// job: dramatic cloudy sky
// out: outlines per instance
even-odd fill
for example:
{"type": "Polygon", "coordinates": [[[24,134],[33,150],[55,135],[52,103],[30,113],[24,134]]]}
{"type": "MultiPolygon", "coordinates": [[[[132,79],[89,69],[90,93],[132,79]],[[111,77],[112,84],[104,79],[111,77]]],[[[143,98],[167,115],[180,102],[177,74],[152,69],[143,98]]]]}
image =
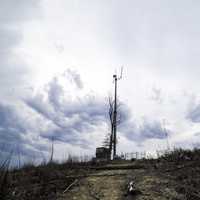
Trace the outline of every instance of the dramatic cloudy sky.
{"type": "Polygon", "coordinates": [[[166,133],[171,147],[182,147],[187,148],[198,147],[200,143],[200,57],[200,28],[199,24],[200,14],[200,0],[171,0],[167,1],[157,0],[124,0],[84,0],[0,0],[0,151],[3,156],[12,151],[16,152],[25,158],[48,157],[52,138],[54,138],[56,159],[64,159],[68,154],[81,155],[93,155],[97,146],[101,145],[105,136],[109,131],[107,96],[113,94],[112,74],[120,71],[120,66],[124,66],[123,78],[119,83],[119,91],[118,95],[120,102],[121,121],[118,134],[118,152],[126,152],[143,151],[152,152],[159,150],[166,149],[167,144],[166,133]]]}

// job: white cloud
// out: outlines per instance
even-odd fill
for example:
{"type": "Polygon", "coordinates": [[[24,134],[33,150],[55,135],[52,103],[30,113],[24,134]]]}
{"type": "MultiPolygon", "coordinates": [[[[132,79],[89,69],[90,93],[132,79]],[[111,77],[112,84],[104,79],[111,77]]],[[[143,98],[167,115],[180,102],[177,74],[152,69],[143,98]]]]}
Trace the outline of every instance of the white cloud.
{"type": "MultiPolygon", "coordinates": [[[[0,9],[0,44],[1,48],[0,55],[0,72],[1,76],[0,85],[1,92],[0,97],[5,102],[10,101],[17,106],[22,98],[32,100],[32,107],[37,107],[37,111],[46,116],[33,118],[26,112],[33,112],[26,108],[23,114],[27,116],[28,124],[32,124],[30,129],[39,135],[40,130],[34,127],[37,121],[44,134],[46,125],[42,128],[41,124],[49,118],[51,124],[55,119],[60,125],[75,124],[83,118],[87,120],[87,115],[83,114],[81,119],[75,114],[68,122],[63,113],[84,113],[83,106],[91,116],[94,112],[103,112],[102,104],[109,92],[113,92],[112,75],[121,65],[125,65],[123,78],[119,83],[119,99],[129,107],[131,115],[129,121],[126,125],[130,129],[144,124],[144,118],[151,125],[155,123],[162,124],[163,119],[167,120],[166,128],[172,132],[169,139],[174,144],[181,144],[187,147],[185,140],[192,144],[194,139],[198,141],[198,136],[194,136],[198,131],[199,127],[198,104],[200,87],[199,81],[200,63],[198,58],[200,42],[199,35],[200,29],[198,25],[200,3],[196,1],[170,1],[166,2],[157,0],[149,1],[145,0],[139,1],[69,1],[61,0],[55,1],[51,0],[29,1],[19,0],[21,1],[2,1],[0,9]],[[101,107],[96,109],[95,105],[90,107],[87,103],[93,101],[101,107]],[[90,96],[96,96],[101,97],[94,100],[90,96]],[[42,92],[35,92],[41,87],[42,92]],[[64,105],[71,105],[67,110],[64,105]],[[66,68],[70,69],[63,74],[66,68]],[[56,107],[61,110],[54,111],[56,107]],[[43,85],[47,86],[43,91],[43,85]]],[[[150,141],[145,141],[142,147],[138,142],[132,143],[125,138],[125,133],[121,132],[119,134],[123,141],[119,145],[119,149],[129,143],[132,149],[149,149],[150,141]]],[[[104,133],[105,126],[101,124],[93,126],[87,122],[84,126],[94,128],[95,139],[98,134],[98,128],[104,133]]],[[[164,146],[163,141],[154,138],[153,142],[158,146],[164,146]]]]}

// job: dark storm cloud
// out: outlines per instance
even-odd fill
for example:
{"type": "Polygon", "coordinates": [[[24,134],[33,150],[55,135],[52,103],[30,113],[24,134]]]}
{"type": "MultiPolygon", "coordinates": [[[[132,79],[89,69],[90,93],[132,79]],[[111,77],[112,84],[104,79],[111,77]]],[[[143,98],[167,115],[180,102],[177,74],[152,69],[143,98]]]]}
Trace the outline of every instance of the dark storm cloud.
{"type": "Polygon", "coordinates": [[[25,99],[24,102],[30,107],[40,114],[46,118],[50,120],[54,118],[55,116],[55,114],[53,108],[46,103],[44,99],[44,96],[42,94],[38,94],[30,98],[25,99]]]}
{"type": "MultiPolygon", "coordinates": [[[[9,131],[14,133],[18,131],[24,133],[25,131],[25,130],[22,124],[19,123],[20,121],[16,111],[14,107],[10,106],[0,103],[0,125],[3,132],[5,128],[6,129],[9,131]]],[[[6,137],[7,137],[6,133],[5,136],[6,137]]]]}
{"type": "Polygon", "coordinates": [[[120,126],[119,124],[119,130],[130,140],[141,143],[149,139],[166,139],[167,137],[167,135],[171,134],[171,131],[166,129],[167,130],[164,130],[161,123],[157,121],[149,121],[145,120],[138,126],[134,121],[126,120],[128,121],[124,121],[120,126]]]}
{"type": "Polygon", "coordinates": [[[146,120],[148,119],[143,120],[139,127],[137,123],[134,119],[134,115],[133,117],[129,107],[125,104],[121,103],[120,107],[119,108],[120,121],[119,126],[119,131],[128,139],[132,141],[138,142],[140,143],[145,141],[149,139],[165,139],[167,136],[167,134],[171,134],[171,131],[167,130],[164,130],[161,123],[159,121],[153,120],[146,120]]]}
{"type": "Polygon", "coordinates": [[[158,121],[149,122],[145,121],[142,126],[140,130],[140,134],[142,138],[142,139],[146,140],[144,139],[153,139],[151,138],[160,139],[165,139],[167,137],[166,134],[166,133],[169,134],[169,131],[165,131],[162,126],[161,123],[157,122],[158,121]]]}
{"type": "MultiPolygon", "coordinates": [[[[89,149],[91,146],[89,145],[92,145],[92,142],[85,139],[84,137],[84,133],[82,132],[76,132],[78,131],[74,129],[76,128],[70,127],[62,127],[64,128],[59,127],[58,128],[50,130],[43,132],[41,132],[41,137],[49,140],[50,142],[53,138],[54,141],[62,142],[64,143],[73,145],[78,146],[85,149],[89,149]]],[[[88,132],[89,130],[89,126],[87,130],[88,132]]],[[[79,131],[83,131],[82,129],[79,131]]]]}
{"type": "MultiPolygon", "coordinates": [[[[64,98],[64,88],[59,82],[57,78],[53,78],[49,83],[46,90],[47,96],[46,100],[43,95],[37,94],[31,97],[24,100],[25,103],[37,113],[42,116],[47,120],[54,124],[54,128],[41,132],[40,135],[44,138],[52,139],[63,142],[86,147],[90,143],[84,138],[84,133],[93,132],[97,126],[103,123],[106,123],[107,119],[106,104],[102,98],[95,97],[88,95],[81,98],[77,98],[73,100],[68,99],[64,98]]],[[[76,80],[71,80],[76,84],[77,79],[76,75],[69,78],[71,79],[73,78],[76,80]]],[[[71,71],[68,72],[70,75],[71,71]]]]}
{"type": "MultiPolygon", "coordinates": [[[[60,83],[58,78],[54,78],[49,83],[43,93],[36,93],[32,96],[30,96],[22,101],[26,104],[22,104],[27,108],[24,110],[20,110],[13,106],[0,103],[0,146],[1,152],[9,152],[14,149],[16,152],[21,151],[19,152],[25,156],[38,155],[42,152],[48,152],[48,148],[47,145],[41,144],[34,138],[36,134],[41,139],[50,141],[52,140],[73,145],[78,146],[84,149],[90,149],[93,142],[88,139],[88,133],[92,133],[94,131],[98,131],[98,127],[109,122],[108,115],[108,106],[105,99],[88,95],[81,97],[77,97],[73,100],[65,97],[65,88],[60,83]],[[32,113],[27,114],[30,109],[32,113]]],[[[131,141],[140,142],[150,139],[164,139],[166,135],[162,128],[160,123],[154,121],[152,122],[144,121],[139,128],[132,120],[132,118],[130,110],[125,103],[120,103],[119,110],[119,121],[120,119],[119,131],[131,141]]]]}
{"type": "Polygon", "coordinates": [[[121,133],[123,135],[128,139],[131,141],[138,142],[140,143],[145,141],[149,139],[166,139],[167,135],[171,135],[171,131],[166,129],[165,131],[162,126],[162,125],[159,121],[153,120],[146,120],[148,119],[143,120],[139,127],[138,124],[134,119],[134,115],[131,111],[131,110],[127,105],[122,102],[119,103],[118,112],[118,121],[119,121],[118,125],[118,129],[121,133]]]}
{"type": "MultiPolygon", "coordinates": [[[[22,120],[22,119],[21,115],[13,105],[8,105],[1,102],[0,103],[0,151],[2,155],[0,156],[5,156],[10,153],[13,152],[13,156],[14,156],[19,153],[23,156],[28,157],[26,156],[31,156],[36,155],[40,151],[40,147],[36,144],[32,144],[31,140],[27,137],[28,132],[30,132],[30,126],[27,126],[28,121],[22,120]]],[[[45,148],[43,148],[44,152],[45,148]]],[[[2,159],[4,158],[0,158],[0,160],[2,159]]]]}
{"type": "Polygon", "coordinates": [[[57,78],[55,77],[48,85],[48,98],[50,103],[51,101],[51,103],[54,107],[59,109],[60,104],[60,100],[64,93],[62,86],[59,84],[57,78]]]}

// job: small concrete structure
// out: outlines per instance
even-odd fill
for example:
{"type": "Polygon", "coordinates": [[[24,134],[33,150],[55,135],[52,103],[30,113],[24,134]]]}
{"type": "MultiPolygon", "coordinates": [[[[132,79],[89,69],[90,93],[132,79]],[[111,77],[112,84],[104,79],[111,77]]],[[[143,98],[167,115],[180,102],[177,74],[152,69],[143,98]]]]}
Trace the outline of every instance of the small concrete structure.
{"type": "Polygon", "coordinates": [[[109,161],[110,159],[110,152],[109,148],[102,147],[98,147],[97,149],[96,147],[96,160],[99,161],[109,161]]]}

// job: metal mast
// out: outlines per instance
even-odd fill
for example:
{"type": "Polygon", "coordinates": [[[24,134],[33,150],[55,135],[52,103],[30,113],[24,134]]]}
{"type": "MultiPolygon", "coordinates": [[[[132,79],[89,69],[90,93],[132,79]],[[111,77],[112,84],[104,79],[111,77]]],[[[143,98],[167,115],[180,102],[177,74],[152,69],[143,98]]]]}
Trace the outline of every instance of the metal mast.
{"type": "Polygon", "coordinates": [[[115,85],[115,89],[114,102],[114,108],[113,123],[113,160],[116,156],[116,147],[117,139],[116,135],[117,129],[117,82],[118,78],[117,80],[117,75],[113,75],[115,85]]]}
{"type": "Polygon", "coordinates": [[[114,92],[115,92],[114,97],[114,106],[113,121],[113,138],[112,136],[113,142],[113,159],[117,158],[116,157],[116,152],[117,136],[117,81],[121,79],[122,78],[123,66],[121,69],[121,74],[119,78],[118,78],[116,74],[113,75],[115,87],[114,92]]]}

